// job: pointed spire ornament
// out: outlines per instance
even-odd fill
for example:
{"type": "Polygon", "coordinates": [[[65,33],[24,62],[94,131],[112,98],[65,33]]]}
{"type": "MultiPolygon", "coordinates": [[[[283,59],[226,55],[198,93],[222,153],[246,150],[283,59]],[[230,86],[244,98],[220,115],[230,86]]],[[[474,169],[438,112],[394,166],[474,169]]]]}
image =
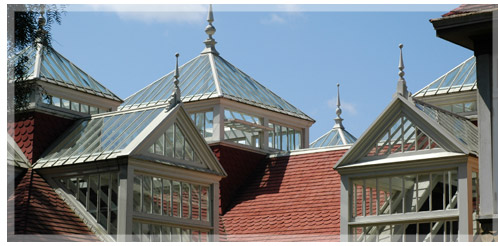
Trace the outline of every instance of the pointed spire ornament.
{"type": "Polygon", "coordinates": [[[38,29],[36,34],[37,36],[35,40],[36,46],[37,51],[36,52],[34,65],[33,72],[33,76],[34,78],[38,78],[40,77],[41,69],[41,65],[44,45],[43,44],[45,40],[46,42],[46,36],[48,32],[43,28],[46,24],[46,19],[44,18],[45,10],[45,4],[44,6],[42,3],[40,12],[40,16],[38,19],[38,29]]]}
{"type": "Polygon", "coordinates": [[[176,63],[174,75],[174,89],[170,99],[169,98],[168,103],[169,105],[168,110],[172,108],[181,102],[181,92],[179,86],[179,79],[178,81],[179,75],[179,70],[178,63],[179,53],[176,53],[175,55],[176,59],[176,63]]]}
{"type": "Polygon", "coordinates": [[[335,120],[335,123],[334,128],[337,128],[344,129],[344,126],[342,124],[343,119],[339,116],[342,114],[342,109],[339,107],[341,106],[340,99],[340,95],[339,88],[340,84],[338,82],[337,87],[337,106],[336,113],[337,117],[333,120],[335,120]]]}
{"type": "Polygon", "coordinates": [[[204,42],[204,43],[207,47],[200,53],[202,54],[211,53],[216,55],[220,55],[219,54],[215,48],[215,44],[217,43],[213,37],[211,37],[215,34],[216,30],[216,29],[212,24],[214,21],[213,13],[212,8],[212,4],[210,4],[209,7],[207,20],[208,24],[205,29],[205,31],[208,36],[208,37],[204,42]]]}
{"type": "Polygon", "coordinates": [[[405,73],[404,70],[403,54],[402,52],[403,44],[399,44],[400,52],[399,67],[398,65],[399,71],[398,76],[399,74],[399,79],[397,85],[397,91],[396,93],[406,98],[408,97],[408,93],[405,79],[404,78],[405,73]]]}

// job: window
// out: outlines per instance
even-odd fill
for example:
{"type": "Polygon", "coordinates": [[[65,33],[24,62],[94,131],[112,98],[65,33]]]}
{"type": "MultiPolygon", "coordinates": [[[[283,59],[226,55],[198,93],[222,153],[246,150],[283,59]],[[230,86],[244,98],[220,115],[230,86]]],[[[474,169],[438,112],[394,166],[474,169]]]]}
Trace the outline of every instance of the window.
{"type": "Polygon", "coordinates": [[[353,179],[349,204],[351,217],[354,224],[349,228],[352,241],[415,241],[420,242],[455,241],[458,234],[458,221],[451,218],[458,207],[458,183],[457,170],[448,170],[423,173],[417,173],[400,175],[353,179]],[[408,221],[424,216],[433,221],[414,223],[408,221]],[[439,216],[444,215],[438,220],[432,219],[431,212],[438,211],[439,216]],[[392,219],[397,222],[389,222],[388,218],[392,219]],[[402,215],[397,217],[391,217],[395,214],[402,215]],[[403,223],[404,219],[408,222],[403,223]]]}
{"type": "Polygon", "coordinates": [[[225,140],[237,143],[251,146],[259,148],[261,143],[261,139],[262,133],[265,128],[262,124],[261,118],[232,110],[228,109],[225,109],[224,114],[225,118],[224,137],[225,140]]]}
{"type": "Polygon", "coordinates": [[[149,153],[160,155],[182,160],[198,162],[198,158],[190,144],[176,123],[167,129],[165,133],[160,136],[156,141],[149,149],[149,153]]]}
{"type": "Polygon", "coordinates": [[[146,223],[135,221],[133,223],[132,236],[133,234],[133,241],[138,242],[205,242],[212,241],[211,236],[208,230],[197,229],[193,228],[179,227],[167,225],[153,224],[146,223]]]}
{"type": "Polygon", "coordinates": [[[393,153],[415,151],[429,149],[439,148],[439,145],[435,142],[417,127],[407,118],[405,116],[401,116],[386,132],[384,136],[375,144],[367,155],[368,156],[381,156],[388,155],[393,153]]]}
{"type": "Polygon", "coordinates": [[[208,111],[206,112],[202,112],[194,113],[190,114],[190,116],[200,134],[205,138],[209,138],[212,137],[213,133],[213,113],[212,111],[208,111]]]}
{"type": "Polygon", "coordinates": [[[67,109],[74,111],[83,113],[88,114],[95,114],[99,113],[108,112],[111,110],[109,109],[104,109],[87,105],[82,103],[77,102],[49,95],[43,95],[42,102],[45,104],[51,105],[67,109]]]}
{"type": "Polygon", "coordinates": [[[118,182],[117,173],[101,173],[99,174],[95,174],[71,177],[58,178],[63,187],[81,203],[86,209],[107,232],[114,237],[116,237],[117,229],[117,216],[118,194],[118,182]]]}
{"type": "Polygon", "coordinates": [[[279,125],[277,124],[269,123],[269,127],[274,130],[269,132],[269,147],[272,148],[287,151],[301,149],[301,133],[299,130],[284,126],[279,125]]]}
{"type": "Polygon", "coordinates": [[[156,177],[144,175],[136,175],[134,178],[133,199],[134,211],[142,213],[162,215],[209,222],[211,214],[210,201],[210,190],[209,186],[202,185],[156,177]]]}

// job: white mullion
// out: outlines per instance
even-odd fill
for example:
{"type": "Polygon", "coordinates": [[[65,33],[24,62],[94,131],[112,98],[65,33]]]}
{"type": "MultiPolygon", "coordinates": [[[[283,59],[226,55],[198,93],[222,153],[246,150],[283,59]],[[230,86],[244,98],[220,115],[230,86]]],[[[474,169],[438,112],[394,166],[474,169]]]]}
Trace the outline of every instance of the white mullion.
{"type": "Polygon", "coordinates": [[[369,206],[370,214],[369,212],[370,217],[373,213],[373,197],[372,199],[373,193],[372,189],[370,186],[369,193],[369,197],[370,201],[369,206]]]}
{"type": "Polygon", "coordinates": [[[192,194],[191,196],[192,192],[192,184],[189,183],[188,186],[189,184],[189,217],[187,218],[192,219],[192,194]]]}
{"type": "Polygon", "coordinates": [[[179,210],[178,208],[179,213],[179,217],[182,218],[183,218],[183,182],[179,182],[180,186],[179,193],[180,202],[179,200],[179,210]]]}
{"type": "Polygon", "coordinates": [[[402,213],[403,213],[407,212],[405,210],[405,204],[406,206],[405,202],[406,204],[405,198],[406,194],[405,196],[405,176],[402,176],[402,195],[401,193],[402,197],[402,213]]]}
{"type": "Polygon", "coordinates": [[[107,231],[110,235],[111,227],[111,220],[112,194],[112,174],[110,173],[108,173],[108,187],[107,196],[108,200],[107,207],[107,231]]]}
{"type": "Polygon", "coordinates": [[[363,178],[362,187],[362,216],[366,216],[366,190],[365,188],[366,184],[366,180],[364,179],[363,178]]]}
{"type": "Polygon", "coordinates": [[[419,242],[419,223],[416,223],[416,238],[415,242],[419,242]]]}
{"type": "Polygon", "coordinates": [[[453,199],[452,190],[452,178],[451,171],[448,171],[448,185],[449,183],[448,187],[449,203],[451,209],[451,204],[453,199]]]}
{"type": "Polygon", "coordinates": [[[353,181],[353,208],[352,213],[353,211],[352,215],[354,215],[351,217],[357,217],[357,195],[358,197],[357,190],[357,186],[353,181]]]}
{"type": "Polygon", "coordinates": [[[415,192],[416,190],[416,195],[415,204],[416,212],[418,212],[418,203],[419,197],[418,192],[419,194],[418,190],[419,192],[418,188],[419,190],[419,184],[418,179],[419,181],[419,176],[420,175],[416,174],[415,180],[416,184],[415,182],[416,187],[415,192]]]}
{"type": "Polygon", "coordinates": [[[445,221],[444,223],[444,227],[443,231],[444,229],[443,234],[443,242],[447,242],[447,233],[446,235],[447,227],[447,221],[445,221]]]}
{"type": "MultiPolygon", "coordinates": [[[[433,180],[432,179],[433,176],[432,173],[429,173],[429,195],[428,193],[429,197],[429,211],[432,211],[432,200],[433,200],[432,196],[432,192],[435,187],[432,187],[433,180]]],[[[432,231],[432,226],[431,229],[432,231]]]]}
{"type": "Polygon", "coordinates": [[[375,178],[376,184],[376,215],[379,215],[380,211],[379,207],[380,205],[380,193],[378,183],[378,178],[375,178]]]}
{"type": "Polygon", "coordinates": [[[392,183],[391,179],[392,180],[390,176],[389,178],[389,214],[392,214],[392,200],[393,196],[392,191],[392,183]]]}
{"type": "Polygon", "coordinates": [[[447,176],[445,171],[444,173],[443,171],[443,210],[446,210],[446,196],[447,198],[446,194],[447,192],[446,183],[447,183],[446,176],[447,176]]]}

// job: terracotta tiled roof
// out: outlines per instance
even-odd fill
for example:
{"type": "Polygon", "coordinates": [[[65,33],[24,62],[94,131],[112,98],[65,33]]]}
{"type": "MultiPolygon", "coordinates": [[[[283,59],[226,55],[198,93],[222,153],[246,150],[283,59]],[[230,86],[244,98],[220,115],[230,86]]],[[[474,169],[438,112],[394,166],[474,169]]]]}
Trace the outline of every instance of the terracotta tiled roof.
{"type": "Polygon", "coordinates": [[[340,231],[340,175],[332,168],[346,150],[330,151],[280,157],[268,159],[264,166],[257,171],[248,184],[239,194],[235,201],[232,209],[223,215],[220,223],[223,227],[224,232],[220,238],[229,241],[339,241],[340,231]]]}
{"type": "Polygon", "coordinates": [[[498,8],[498,4],[463,4],[458,7],[454,9],[449,12],[442,15],[442,17],[444,17],[461,14],[465,13],[476,12],[480,12],[484,11],[498,8]]]}
{"type": "Polygon", "coordinates": [[[8,213],[8,228],[16,235],[8,234],[8,241],[99,241],[98,239],[83,222],[37,172],[29,168],[26,173],[21,177],[19,183],[16,187],[14,193],[8,198],[8,206],[15,211],[8,213]]]}
{"type": "Polygon", "coordinates": [[[233,198],[240,187],[246,183],[257,168],[262,165],[267,155],[260,154],[222,145],[213,145],[211,148],[228,176],[224,178],[220,181],[220,207],[222,215],[228,210],[233,198]]]}
{"type": "Polygon", "coordinates": [[[10,134],[23,152],[28,160],[33,163],[40,158],[44,151],[69,127],[74,123],[74,120],[67,119],[46,114],[37,112],[30,112],[16,115],[15,122],[8,122],[8,134],[10,134]]]}

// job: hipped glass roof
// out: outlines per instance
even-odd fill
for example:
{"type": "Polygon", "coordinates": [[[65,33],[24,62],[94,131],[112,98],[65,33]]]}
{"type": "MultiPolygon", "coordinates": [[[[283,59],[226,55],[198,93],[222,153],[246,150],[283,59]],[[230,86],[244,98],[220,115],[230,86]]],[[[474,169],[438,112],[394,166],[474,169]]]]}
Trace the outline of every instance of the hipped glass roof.
{"type": "Polygon", "coordinates": [[[310,148],[332,147],[344,145],[348,145],[352,144],[356,142],[356,138],[346,130],[339,128],[334,128],[328,132],[314,141],[310,144],[310,148]]]}
{"type": "MultiPolygon", "coordinates": [[[[187,102],[213,98],[222,97],[241,102],[308,120],[313,121],[311,118],[240,70],[218,55],[209,53],[202,54],[183,65],[179,69],[180,74],[179,85],[182,95],[182,101],[187,102]]],[[[120,110],[159,104],[166,102],[173,91],[173,71],[127,98],[124,102],[118,109],[120,110]]]]}
{"type": "MultiPolygon", "coordinates": [[[[103,97],[118,101],[122,101],[121,99],[89,75],[52,48],[42,47],[42,54],[40,66],[40,73],[39,77],[51,83],[103,97]]],[[[12,58],[12,62],[16,62],[20,54],[26,55],[29,59],[27,63],[28,73],[28,78],[35,77],[34,70],[37,51],[35,47],[29,47],[16,56],[12,58]]]]}
{"type": "Polygon", "coordinates": [[[478,154],[478,130],[476,126],[466,118],[457,115],[429,105],[418,101],[415,102],[416,107],[422,111],[449,132],[457,139],[466,146],[471,151],[478,154]]]}
{"type": "Polygon", "coordinates": [[[417,92],[412,97],[422,97],[436,95],[447,94],[457,92],[475,90],[477,85],[476,72],[476,60],[474,56],[472,56],[465,61],[442,76],[417,92]]]}
{"type": "Polygon", "coordinates": [[[29,168],[31,167],[31,163],[27,159],[22,151],[18,146],[14,139],[8,134],[7,135],[7,161],[8,165],[11,165],[16,167],[29,168]]]}
{"type": "Polygon", "coordinates": [[[125,149],[135,137],[139,135],[161,111],[164,111],[164,106],[159,108],[147,109],[137,111],[135,110],[124,112],[117,112],[98,115],[88,119],[81,120],[69,133],[59,144],[44,157],[38,160],[35,164],[35,168],[39,168],[95,161],[108,159],[117,157],[121,150],[125,149]]]}

